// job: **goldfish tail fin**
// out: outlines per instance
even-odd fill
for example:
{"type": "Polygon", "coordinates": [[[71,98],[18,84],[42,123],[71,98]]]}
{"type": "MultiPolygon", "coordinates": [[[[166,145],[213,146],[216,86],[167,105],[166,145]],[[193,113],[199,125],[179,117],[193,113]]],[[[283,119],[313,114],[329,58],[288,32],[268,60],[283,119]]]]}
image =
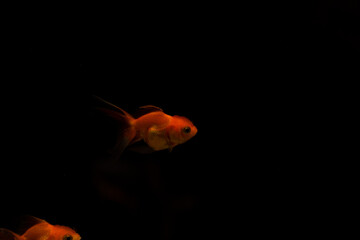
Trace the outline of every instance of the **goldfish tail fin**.
{"type": "Polygon", "coordinates": [[[1,228],[0,229],[0,239],[3,240],[25,240],[21,236],[7,229],[1,228]]]}
{"type": "Polygon", "coordinates": [[[129,119],[133,119],[133,117],[131,115],[121,108],[101,98],[95,95],[92,96],[95,98],[106,105],[108,107],[110,107],[117,111],[117,113],[120,113],[125,116],[129,119]]]}
{"type": "Polygon", "coordinates": [[[132,143],[136,135],[136,130],[133,124],[135,120],[130,114],[115,105],[108,102],[96,96],[97,99],[114,109],[102,108],[96,108],[100,111],[104,113],[114,119],[118,122],[118,130],[116,143],[110,153],[111,157],[110,158],[114,160],[118,160],[127,146],[132,143]]]}
{"type": "Polygon", "coordinates": [[[120,128],[118,131],[117,139],[115,144],[112,150],[111,151],[111,156],[110,158],[115,161],[117,161],[120,157],[125,149],[131,144],[136,135],[136,131],[134,127],[132,126],[130,126],[126,128],[120,128]]]}

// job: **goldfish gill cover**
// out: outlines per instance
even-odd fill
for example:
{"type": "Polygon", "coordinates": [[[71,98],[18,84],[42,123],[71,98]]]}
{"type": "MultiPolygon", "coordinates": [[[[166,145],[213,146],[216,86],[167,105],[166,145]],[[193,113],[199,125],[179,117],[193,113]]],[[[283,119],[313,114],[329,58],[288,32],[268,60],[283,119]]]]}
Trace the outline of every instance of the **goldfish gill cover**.
{"type": "Polygon", "coordinates": [[[228,7],[209,4],[157,8],[140,12],[140,5],[125,16],[123,12],[98,18],[100,10],[69,25],[60,22],[48,27],[43,19],[38,22],[31,18],[10,27],[9,44],[2,47],[10,52],[5,68],[10,71],[2,77],[1,97],[2,115],[2,154],[0,170],[1,202],[0,227],[15,230],[18,216],[32,215],[53,223],[72,227],[85,239],[203,239],[216,236],[220,239],[235,233],[241,236],[274,236],[287,238],[322,229],[323,218],[332,219],[337,210],[326,211],[329,201],[323,201],[330,191],[339,189],[339,172],[325,171],[339,163],[338,147],[330,147],[336,132],[332,124],[348,113],[347,108],[353,94],[343,94],[342,82],[359,75],[352,69],[359,64],[359,30],[354,24],[359,17],[357,5],[350,1],[313,1],[312,5],[289,3],[283,5],[228,7]],[[125,151],[115,166],[104,165],[110,147],[116,142],[117,121],[95,112],[97,104],[92,95],[99,96],[131,113],[141,106],[150,104],[162,108],[167,114],[185,116],[190,119],[199,130],[196,137],[170,151],[159,151],[148,154],[125,151]]]}

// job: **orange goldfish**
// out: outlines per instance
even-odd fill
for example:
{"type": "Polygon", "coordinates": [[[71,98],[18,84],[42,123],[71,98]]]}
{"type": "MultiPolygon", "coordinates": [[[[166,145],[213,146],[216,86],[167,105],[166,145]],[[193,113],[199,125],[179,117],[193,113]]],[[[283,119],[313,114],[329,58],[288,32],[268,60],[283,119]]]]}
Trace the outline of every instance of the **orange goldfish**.
{"type": "Polygon", "coordinates": [[[45,221],[34,217],[30,217],[32,223],[31,227],[26,230],[21,236],[9,230],[5,229],[0,229],[0,240],[79,240],[81,239],[80,235],[70,228],[65,226],[56,225],[52,225],[45,221]]]}
{"type": "Polygon", "coordinates": [[[95,96],[99,100],[116,109],[116,111],[104,108],[99,109],[122,123],[121,133],[115,147],[117,152],[117,156],[119,156],[125,148],[132,144],[142,140],[154,151],[168,149],[171,151],[174,147],[187,141],[196,135],[197,129],[190,120],[185,117],[175,115],[171,116],[164,113],[162,109],[158,107],[150,105],[140,107],[141,114],[136,118],[119,107],[100,98],[95,96]]]}

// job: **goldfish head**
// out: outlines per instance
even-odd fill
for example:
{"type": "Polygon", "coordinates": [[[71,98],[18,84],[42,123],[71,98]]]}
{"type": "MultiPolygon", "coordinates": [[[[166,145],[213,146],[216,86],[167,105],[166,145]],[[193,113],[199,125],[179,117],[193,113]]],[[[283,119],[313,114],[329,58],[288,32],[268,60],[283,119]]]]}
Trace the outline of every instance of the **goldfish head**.
{"type": "Polygon", "coordinates": [[[197,129],[190,120],[184,117],[178,116],[169,116],[169,123],[167,123],[165,127],[160,128],[156,126],[151,127],[147,129],[146,136],[144,139],[147,144],[155,151],[167,149],[171,151],[174,146],[181,144],[187,141],[197,134],[197,129]]]}
{"type": "Polygon", "coordinates": [[[184,117],[178,116],[174,115],[176,116],[173,116],[172,128],[169,132],[170,140],[175,144],[181,144],[187,141],[196,135],[197,131],[197,129],[190,120],[184,117]]]}

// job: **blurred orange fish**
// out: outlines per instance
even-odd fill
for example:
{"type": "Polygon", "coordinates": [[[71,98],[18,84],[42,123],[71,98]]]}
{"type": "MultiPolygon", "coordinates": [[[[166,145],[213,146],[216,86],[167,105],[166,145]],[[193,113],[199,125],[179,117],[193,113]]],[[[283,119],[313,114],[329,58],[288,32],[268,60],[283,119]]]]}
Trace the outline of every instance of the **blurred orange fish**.
{"type": "Polygon", "coordinates": [[[121,133],[115,147],[118,157],[122,153],[125,148],[132,144],[142,140],[154,151],[168,149],[171,151],[174,147],[187,141],[196,135],[197,129],[190,120],[185,117],[175,115],[174,117],[164,113],[162,109],[158,107],[150,105],[140,107],[137,118],[136,118],[117,106],[104,100],[99,97],[95,96],[99,100],[116,109],[117,110],[112,110],[104,108],[99,109],[117,120],[121,123],[121,133]]]}
{"type": "Polygon", "coordinates": [[[80,235],[70,228],[65,226],[56,225],[52,225],[45,221],[34,217],[28,217],[32,223],[30,227],[21,235],[19,235],[9,230],[1,228],[0,231],[0,240],[79,240],[81,239],[80,235]]]}

